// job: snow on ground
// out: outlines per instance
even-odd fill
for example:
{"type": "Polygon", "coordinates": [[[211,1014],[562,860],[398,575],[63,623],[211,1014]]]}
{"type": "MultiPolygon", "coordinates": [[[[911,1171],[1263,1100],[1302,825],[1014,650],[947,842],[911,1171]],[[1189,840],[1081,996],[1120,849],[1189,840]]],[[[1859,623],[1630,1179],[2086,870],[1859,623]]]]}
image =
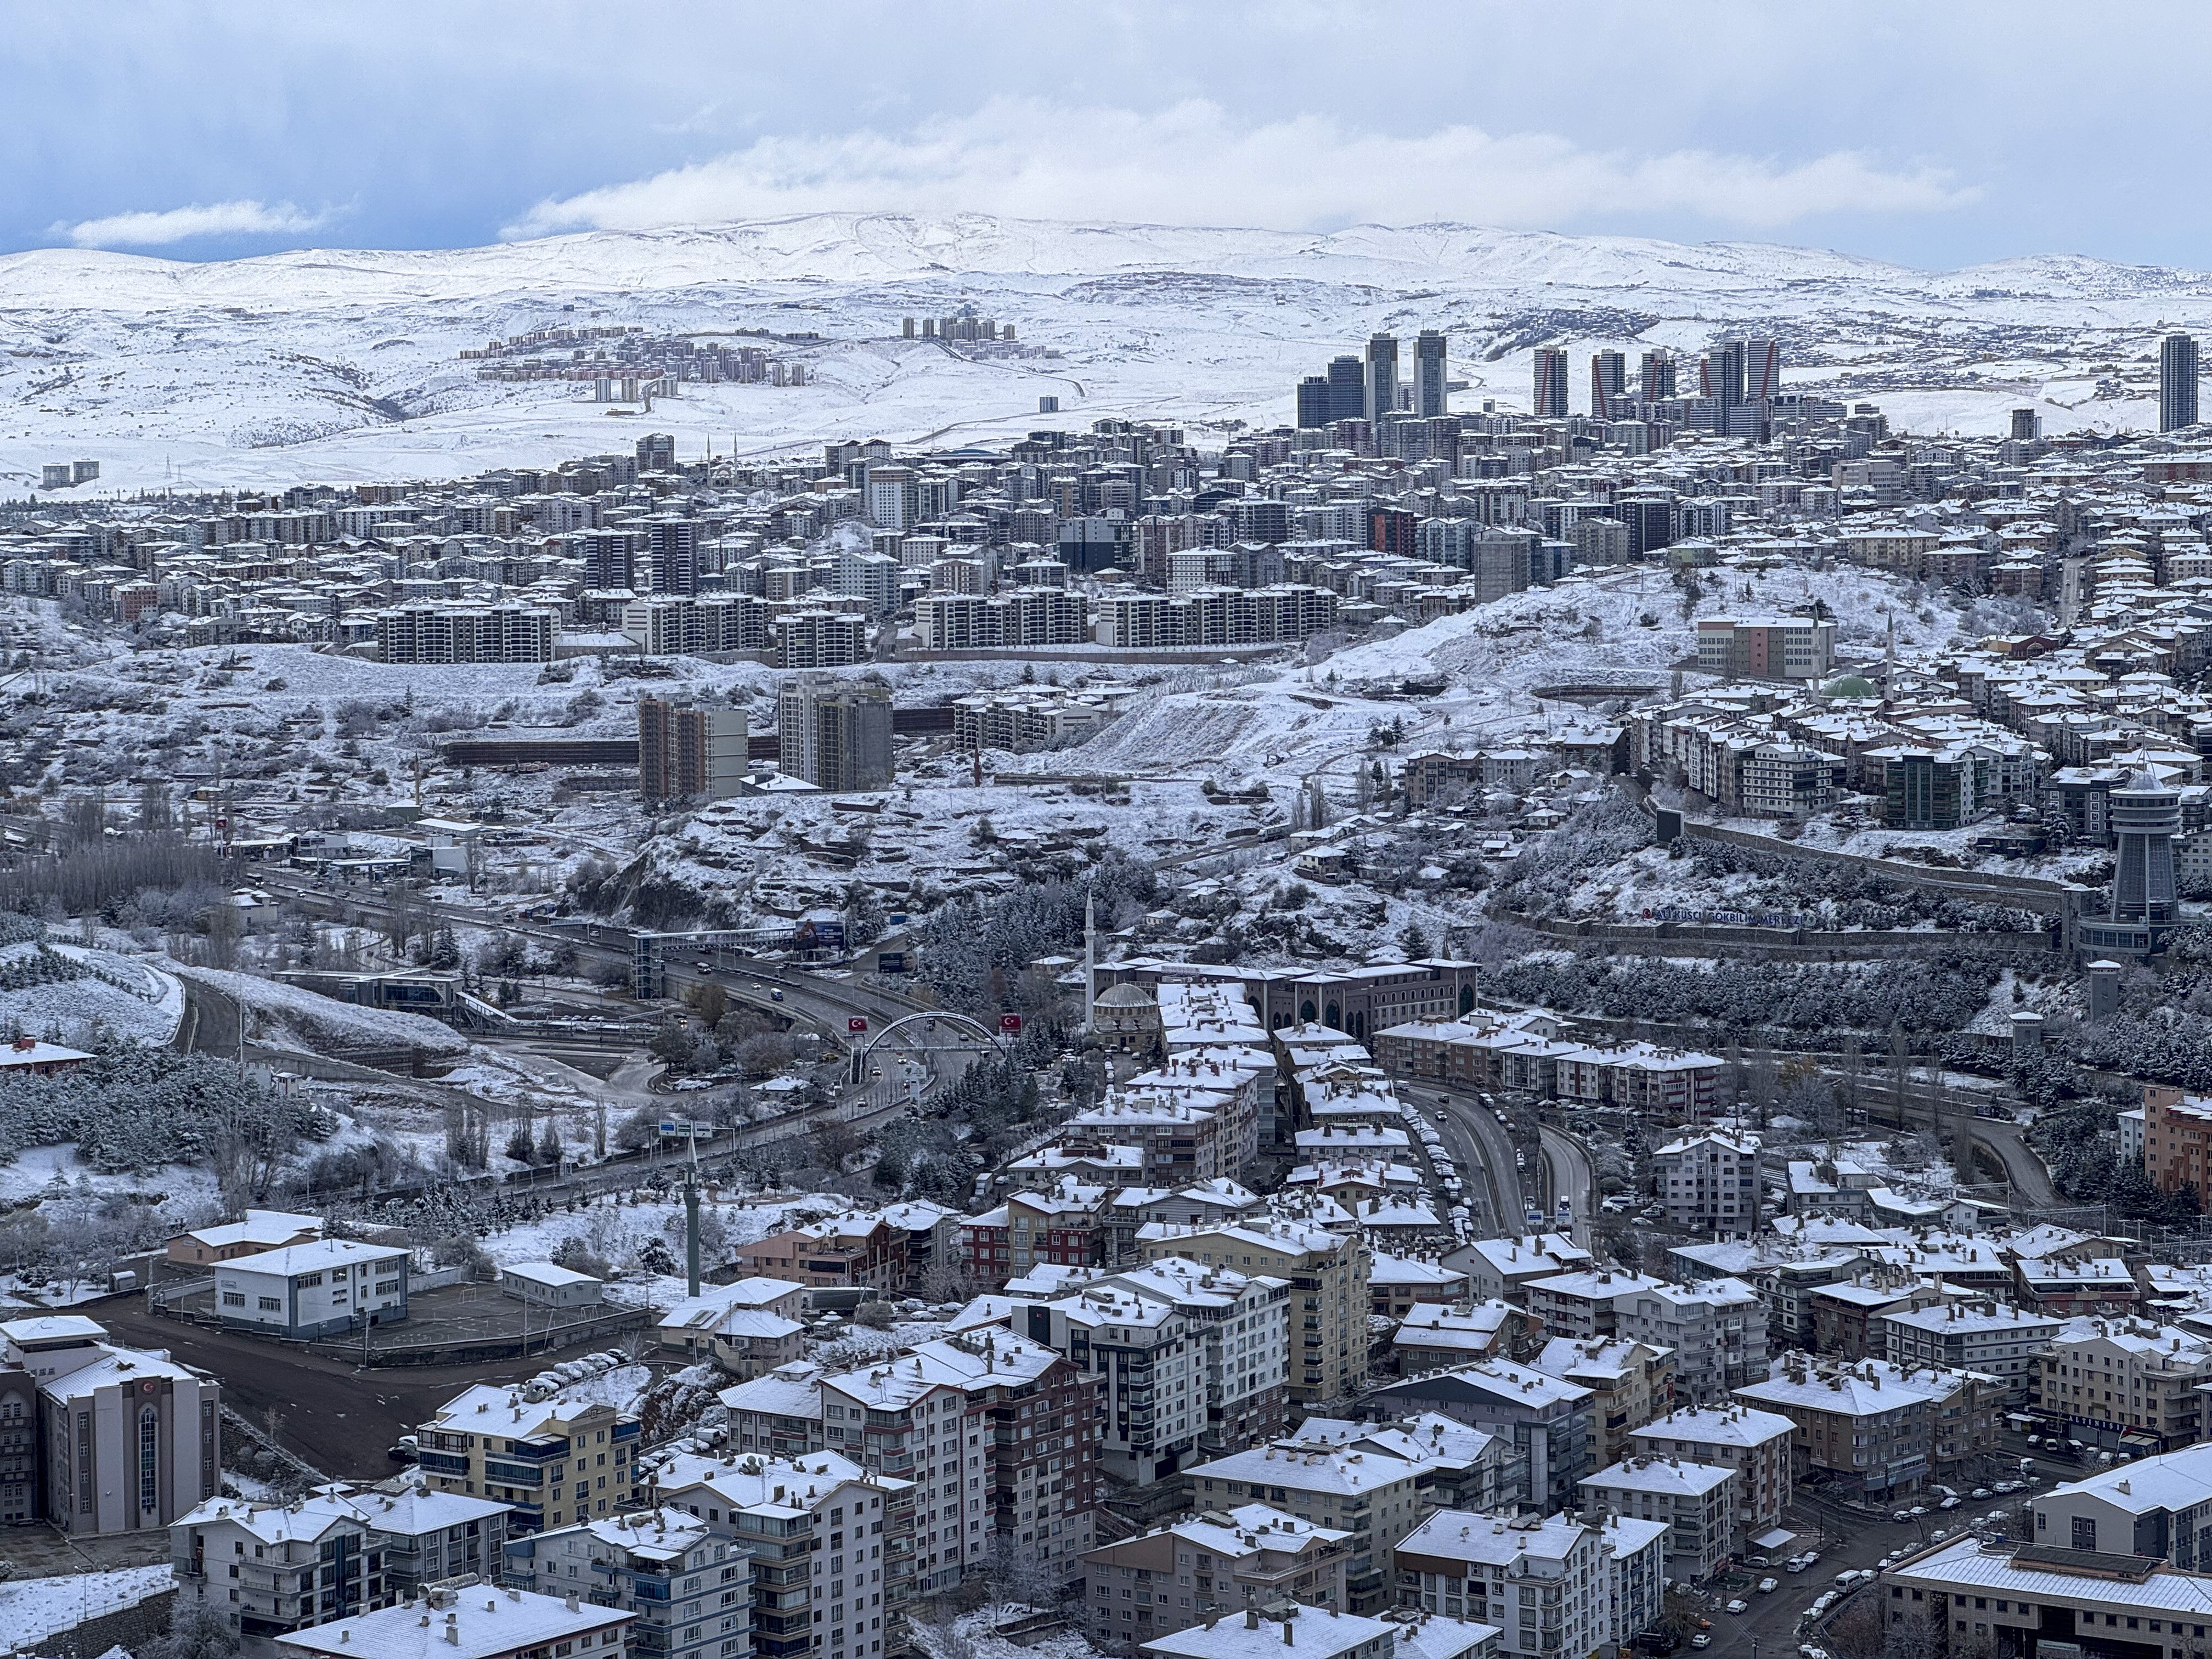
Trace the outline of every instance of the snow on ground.
{"type": "Polygon", "coordinates": [[[296,987],[245,974],[198,967],[180,967],[176,971],[232,999],[247,1012],[252,1038],[314,1049],[331,1044],[374,1047],[404,1046],[432,1054],[460,1055],[471,1048],[466,1039],[443,1024],[414,1015],[356,1006],[296,987]]]}
{"type": "Polygon", "coordinates": [[[957,1617],[951,1623],[951,1641],[939,1624],[920,1619],[910,1621],[909,1632],[927,1659],[1099,1659],[1097,1651],[1078,1630],[1071,1627],[1038,1638],[1026,1638],[1018,1644],[993,1634],[999,1628],[1043,1609],[1012,1602],[994,1604],[957,1617]]]}
{"type": "Polygon", "coordinates": [[[147,1201],[155,1198],[181,1205],[216,1204],[221,1195],[213,1172],[203,1165],[169,1164],[153,1170],[106,1173],[94,1170],[80,1158],[74,1143],[22,1148],[11,1161],[0,1164],[0,1203],[16,1202],[54,1192],[61,1183],[74,1190],[87,1184],[93,1192],[125,1192],[147,1201]]]}
{"type": "Polygon", "coordinates": [[[1782,326],[1791,337],[1790,387],[1875,398],[1922,426],[2000,432],[2013,405],[2038,406],[2050,430],[2149,424],[2148,367],[2165,326],[2212,327],[2212,283],[2200,276],[2078,260],[2016,261],[1968,271],[1924,272],[1808,249],[1523,234],[1466,226],[1359,227],[1323,236],[1256,231],[843,213],[641,234],[605,233],[436,252],[307,252],[198,265],[80,250],[42,250],[0,260],[0,401],[21,411],[0,426],[0,484],[36,485],[39,464],[60,453],[102,459],[101,489],[428,476],[629,447],[640,412],[580,402],[570,384],[481,381],[457,355],[489,337],[591,317],[666,331],[760,328],[773,355],[808,364],[814,385],[688,385],[650,416],[679,452],[792,453],[849,429],[903,441],[1006,439],[1036,426],[1038,395],[1056,395],[1071,425],[1110,416],[1172,419],[1192,428],[1287,419],[1295,381],[1376,329],[1437,325],[1449,331],[1467,403],[1526,400],[1531,341],[1556,337],[1564,313],[1580,345],[1696,351],[1717,334],[1782,326]],[[939,314],[962,301],[1018,326],[1021,348],[966,348],[899,337],[902,316],[939,314]]]}
{"type": "MultiPolygon", "coordinates": [[[[91,949],[51,939],[44,942],[55,952],[87,965],[94,971],[80,978],[0,992],[0,1030],[19,1028],[34,1036],[55,1031],[64,1042],[86,1047],[105,1033],[125,1041],[159,1045],[172,1040],[183,1013],[183,991],[177,979],[139,959],[105,949],[91,949]]],[[[0,963],[35,953],[36,944],[27,942],[0,948],[0,963]]]]}
{"type": "Polygon", "coordinates": [[[95,1618],[124,1610],[172,1589],[174,1582],[170,1567],[167,1564],[15,1579],[0,1583],[0,1630],[5,1630],[11,1650],[19,1651],[95,1618]]]}
{"type": "Polygon", "coordinates": [[[623,1412],[634,1412],[645,1392],[653,1383],[653,1373],[647,1365],[623,1365],[562,1387],[551,1398],[560,1402],[580,1405],[604,1404],[623,1412]]]}
{"type": "MultiPolygon", "coordinates": [[[[569,1239],[580,1240],[591,1253],[618,1268],[635,1262],[639,1252],[654,1240],[680,1258],[685,1207],[680,1198],[622,1204],[601,1200],[574,1212],[562,1211],[487,1236],[483,1243],[494,1261],[501,1265],[548,1259],[569,1239]]],[[[702,1238],[720,1247],[705,1266],[718,1266],[732,1249],[756,1243],[796,1220],[841,1213],[852,1207],[848,1201],[831,1194],[791,1195],[757,1200],[709,1190],[702,1197],[702,1238]]],[[[681,1278],[665,1281],[675,1285],[675,1297],[684,1294],[681,1278]]]]}

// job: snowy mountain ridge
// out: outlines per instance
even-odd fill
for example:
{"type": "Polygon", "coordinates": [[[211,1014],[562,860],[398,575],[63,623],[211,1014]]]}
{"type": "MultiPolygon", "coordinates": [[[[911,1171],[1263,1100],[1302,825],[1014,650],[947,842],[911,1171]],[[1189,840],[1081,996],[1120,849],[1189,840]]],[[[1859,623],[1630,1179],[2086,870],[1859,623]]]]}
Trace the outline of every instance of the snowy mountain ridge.
{"type": "Polygon", "coordinates": [[[1526,408],[1536,347],[1672,350],[1689,368],[1712,339],[1751,331],[1778,338],[1790,387],[1879,404],[1900,428],[2002,431],[2013,407],[2035,406],[2050,430],[2139,428],[2150,424],[2157,334],[2177,325],[2212,333],[2212,275],[2049,255],[1932,273],[1832,252],[1749,242],[1694,245],[1434,224],[1305,233],[944,216],[827,213],[639,233],[597,232],[449,251],[307,250],[204,264],[74,248],[0,257],[0,494],[21,494],[58,459],[100,459],[102,489],[184,483],[218,487],[467,473],[629,447],[635,437],[608,420],[646,412],[595,404],[572,382],[485,380],[459,354],[488,340],[563,325],[635,326],[659,335],[751,336],[807,370],[805,386],[691,382],[650,415],[685,453],[788,454],[840,436],[882,436],[895,442],[1002,441],[1036,425],[1041,397],[1083,425],[1104,416],[1178,422],[1212,441],[1290,419],[1295,382],[1376,331],[1445,331],[1460,407],[1526,408]],[[1017,328],[1019,349],[902,338],[903,317],[939,315],[964,302],[1017,328]]]}
{"type": "Polygon", "coordinates": [[[2212,273],[2119,264],[2078,256],[2035,255],[1950,271],[1925,271],[1827,250],[1744,241],[1688,245],[1640,239],[1501,230],[1449,222],[1398,227],[1361,225],[1328,234],[1003,218],[982,214],[935,216],[839,212],[644,232],[593,232],[451,250],[301,250],[232,261],[195,263],[86,249],[46,249],[0,257],[0,307],[158,309],[178,304],[386,303],[441,299],[483,301],[530,293],[667,290],[711,282],[849,282],[975,276],[1103,276],[1148,271],[1398,283],[1443,279],[1487,290],[1542,286],[1667,293],[1778,290],[1777,300],[1807,285],[1863,284],[1881,294],[1936,302],[1998,297],[2052,301],[2114,300],[2161,294],[2212,298],[2212,273]]]}

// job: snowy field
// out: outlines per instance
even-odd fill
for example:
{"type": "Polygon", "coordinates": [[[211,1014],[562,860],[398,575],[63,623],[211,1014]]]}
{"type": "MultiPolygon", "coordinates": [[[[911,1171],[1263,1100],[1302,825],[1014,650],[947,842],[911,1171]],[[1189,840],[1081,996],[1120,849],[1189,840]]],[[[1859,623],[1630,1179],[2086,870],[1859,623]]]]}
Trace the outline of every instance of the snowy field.
{"type": "Polygon", "coordinates": [[[21,1651],[94,1619],[126,1609],[173,1588],[171,1567],[165,1564],[12,1580],[0,1583],[0,1630],[5,1630],[11,1651],[21,1651]]]}
{"type": "Polygon", "coordinates": [[[1287,420],[1296,380],[1377,330],[1446,329],[1465,406],[1526,400],[1534,345],[1698,351],[1717,333],[1751,330],[1783,338],[1790,386],[1881,402],[1895,422],[1929,431],[2002,432],[2010,407],[2035,405],[2051,431],[2151,425],[2154,336],[2166,327],[2212,328],[2212,278],[2074,259],[2028,259],[1953,272],[1923,272],[1815,250],[1502,233],[1468,226],[1359,227],[1330,234],[843,214],[643,234],[605,233],[438,252],[307,252],[200,266],[94,251],[44,249],[0,262],[0,488],[35,485],[41,461],[100,458],[104,489],[441,476],[629,447],[644,422],[574,400],[567,385],[480,382],[458,352],[539,326],[624,323],[658,331],[758,330],[820,338],[750,341],[810,367],[814,385],[690,386],[649,416],[686,456],[816,450],[825,435],[881,435],[897,442],[1006,441],[1036,425],[1038,397],[1056,396],[1070,424],[1109,416],[1170,419],[1201,434],[1287,420]],[[1059,356],[1012,356],[899,337],[902,317],[940,315],[963,303],[1018,327],[1021,343],[1059,356]]]}

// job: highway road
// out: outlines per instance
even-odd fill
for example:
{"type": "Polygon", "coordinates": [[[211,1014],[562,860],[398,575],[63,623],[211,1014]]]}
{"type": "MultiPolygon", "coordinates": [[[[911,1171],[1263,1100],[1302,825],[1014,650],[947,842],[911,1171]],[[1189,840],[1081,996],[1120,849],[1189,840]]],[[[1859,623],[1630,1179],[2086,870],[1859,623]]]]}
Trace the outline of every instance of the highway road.
{"type": "Polygon", "coordinates": [[[1516,1236],[1526,1231],[1523,1200],[1510,1135],[1475,1095],[1425,1081],[1401,1085],[1401,1091],[1420,1109],[1432,1113],[1440,1105],[1449,1115],[1437,1125],[1446,1146],[1464,1172],[1469,1210],[1479,1237],[1516,1236]]]}

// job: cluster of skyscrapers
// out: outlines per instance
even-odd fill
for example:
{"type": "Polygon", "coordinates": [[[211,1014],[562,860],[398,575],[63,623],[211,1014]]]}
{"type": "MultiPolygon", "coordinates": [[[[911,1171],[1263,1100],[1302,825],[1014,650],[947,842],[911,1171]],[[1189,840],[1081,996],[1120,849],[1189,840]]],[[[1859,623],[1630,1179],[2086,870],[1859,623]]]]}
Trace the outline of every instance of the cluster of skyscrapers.
{"type": "Polygon", "coordinates": [[[1413,357],[1413,377],[1408,384],[1399,378],[1400,343],[1395,336],[1380,331],[1371,336],[1361,356],[1342,356],[1333,360],[1323,374],[1304,378],[1297,388],[1297,425],[1303,428],[1319,428],[1343,420],[1376,421],[1392,414],[1407,413],[1428,418],[1447,413],[1447,342],[1442,331],[1423,330],[1414,340],[1413,357]]]}
{"type": "MultiPolygon", "coordinates": [[[[1626,354],[1615,349],[1596,351],[1589,359],[1590,391],[1588,414],[1595,420],[1668,419],[1677,424],[1730,435],[1759,437],[1771,401],[1780,393],[1780,345],[1773,338],[1749,338],[1716,343],[1698,362],[1698,390],[1694,398],[1685,398],[1679,391],[1676,360],[1670,352],[1656,349],[1643,353],[1638,381],[1632,392],[1628,382],[1626,354]]],[[[1542,347],[1534,352],[1530,410],[1536,419],[1567,419],[1571,416],[1569,355],[1565,347],[1542,347]]]]}

